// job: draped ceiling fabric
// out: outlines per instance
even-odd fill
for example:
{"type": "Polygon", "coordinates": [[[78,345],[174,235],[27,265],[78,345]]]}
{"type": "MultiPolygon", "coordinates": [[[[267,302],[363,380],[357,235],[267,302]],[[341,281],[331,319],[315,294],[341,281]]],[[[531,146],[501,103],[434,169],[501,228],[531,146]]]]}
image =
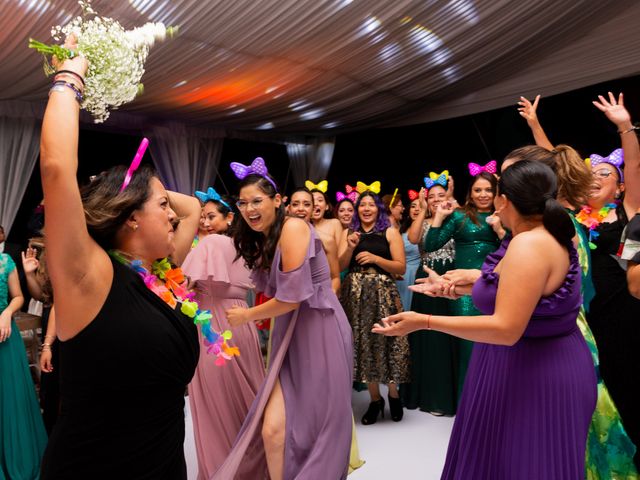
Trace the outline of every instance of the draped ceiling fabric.
{"type": "Polygon", "coordinates": [[[196,129],[188,129],[182,124],[171,124],[162,126],[153,126],[144,133],[150,138],[149,149],[155,166],[166,188],[187,194],[193,194],[196,190],[205,191],[208,187],[213,185],[218,173],[224,139],[219,132],[201,132],[196,129]],[[175,162],[178,158],[181,162],[175,162]]]}
{"type": "Polygon", "coordinates": [[[5,233],[9,234],[17,213],[22,198],[26,189],[39,153],[40,139],[40,122],[35,118],[12,118],[6,117],[0,117],[0,172],[0,225],[4,227],[5,233]]]}
{"type": "MultiPolygon", "coordinates": [[[[513,104],[520,95],[550,95],[599,82],[640,73],[640,2],[633,0],[213,0],[93,0],[93,6],[102,15],[116,18],[128,29],[152,20],[180,26],[180,36],[153,47],[147,66],[144,95],[121,109],[132,124],[171,120],[189,125],[219,126],[237,134],[256,132],[291,142],[290,135],[327,135],[373,127],[407,125],[463,115],[513,104]]],[[[40,112],[47,95],[48,82],[43,75],[40,56],[26,48],[29,36],[49,43],[51,26],[64,23],[80,12],[76,0],[0,0],[0,65],[0,111],[19,106],[27,111],[40,112]]],[[[118,114],[105,124],[126,124],[118,114]]]]}
{"type": "Polygon", "coordinates": [[[319,139],[309,139],[304,143],[286,143],[287,151],[294,182],[294,187],[303,187],[306,180],[310,180],[315,183],[318,183],[326,178],[331,165],[335,146],[335,138],[331,138],[319,139]]]}

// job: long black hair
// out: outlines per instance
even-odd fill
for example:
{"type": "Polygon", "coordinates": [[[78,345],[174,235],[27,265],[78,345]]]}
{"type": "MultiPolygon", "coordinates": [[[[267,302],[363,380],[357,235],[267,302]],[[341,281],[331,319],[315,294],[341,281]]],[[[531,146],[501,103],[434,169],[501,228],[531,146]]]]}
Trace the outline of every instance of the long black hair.
{"type": "Polygon", "coordinates": [[[554,237],[559,243],[566,246],[571,242],[575,234],[575,227],[569,215],[562,205],[557,200],[557,177],[550,167],[539,161],[522,160],[503,171],[498,183],[498,193],[503,194],[511,201],[518,212],[524,216],[542,215],[543,225],[554,237]]]}
{"type": "MultiPolygon", "coordinates": [[[[285,218],[285,208],[282,202],[276,209],[276,219],[267,233],[253,231],[241,215],[237,216],[238,220],[234,225],[233,241],[237,252],[236,259],[242,257],[249,269],[270,270],[285,218]]],[[[255,174],[250,174],[241,181],[238,188],[239,193],[245,186],[256,185],[267,197],[274,198],[278,193],[276,187],[266,177],[255,174]]]]}
{"type": "MultiPolygon", "coordinates": [[[[325,209],[322,216],[323,219],[329,219],[334,218],[333,206],[327,194],[321,190],[320,190],[316,188],[316,189],[309,190],[312,195],[317,192],[318,193],[322,194],[323,197],[328,208],[325,209]]],[[[315,205],[315,200],[314,203],[315,205]]]]}
{"type": "MultiPolygon", "coordinates": [[[[476,225],[480,225],[480,222],[478,218],[478,211],[477,207],[471,198],[471,197],[475,183],[480,179],[487,180],[490,184],[494,197],[496,194],[497,180],[494,175],[484,171],[473,177],[469,185],[466,198],[465,204],[462,208],[468,218],[476,225]]],[[[493,205],[490,206],[491,212],[493,212],[493,205]]]]}

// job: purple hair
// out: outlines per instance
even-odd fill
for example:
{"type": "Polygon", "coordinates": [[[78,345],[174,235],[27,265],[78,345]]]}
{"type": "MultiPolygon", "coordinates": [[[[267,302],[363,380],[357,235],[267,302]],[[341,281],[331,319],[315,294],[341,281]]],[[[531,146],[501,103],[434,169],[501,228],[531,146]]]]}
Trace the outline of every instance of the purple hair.
{"type": "Polygon", "coordinates": [[[374,232],[380,232],[385,230],[391,226],[388,216],[386,212],[386,207],[377,195],[370,191],[364,191],[359,197],[355,205],[355,210],[350,227],[352,231],[359,231],[361,227],[360,219],[358,213],[359,206],[363,197],[372,197],[378,210],[378,215],[375,223],[373,229],[374,232]]]}

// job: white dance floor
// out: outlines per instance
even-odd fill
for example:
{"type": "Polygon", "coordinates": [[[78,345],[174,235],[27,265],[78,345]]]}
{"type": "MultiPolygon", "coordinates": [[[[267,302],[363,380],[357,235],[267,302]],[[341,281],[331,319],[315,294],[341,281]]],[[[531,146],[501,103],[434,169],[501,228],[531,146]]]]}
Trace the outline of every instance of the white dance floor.
{"type": "MultiPolygon", "coordinates": [[[[368,392],[353,392],[352,403],[356,421],[356,426],[361,457],[366,461],[364,465],[349,476],[347,480],[386,480],[394,478],[400,478],[408,480],[439,480],[444,462],[449,438],[453,424],[453,418],[438,417],[416,410],[405,410],[403,419],[400,423],[391,422],[387,405],[385,411],[385,419],[379,420],[375,425],[364,426],[358,421],[367,408],[369,401],[368,392]]],[[[192,422],[187,403],[185,450],[189,480],[195,480],[197,476],[197,465],[193,435],[192,422]]]]}

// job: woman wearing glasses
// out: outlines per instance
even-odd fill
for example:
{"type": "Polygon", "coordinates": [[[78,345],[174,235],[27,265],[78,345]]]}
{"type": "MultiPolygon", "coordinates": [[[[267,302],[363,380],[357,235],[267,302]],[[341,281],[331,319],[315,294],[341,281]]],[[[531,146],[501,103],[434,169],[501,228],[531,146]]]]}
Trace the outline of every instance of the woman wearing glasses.
{"type": "MultiPolygon", "coordinates": [[[[599,371],[604,382],[599,384],[598,408],[592,424],[587,455],[587,469],[597,472],[600,478],[635,478],[635,469],[627,460],[634,453],[633,445],[626,447],[629,443],[625,431],[636,445],[640,444],[640,413],[635,406],[634,384],[640,373],[640,365],[634,352],[640,340],[640,329],[636,319],[640,306],[640,301],[629,294],[625,273],[615,258],[620,246],[622,232],[640,204],[640,150],[629,113],[625,108],[622,94],[616,99],[610,91],[606,100],[602,95],[594,104],[616,126],[623,146],[607,157],[592,155],[590,161],[593,183],[587,205],[576,214],[576,219],[585,226],[591,248],[590,255],[585,255],[587,263],[591,262],[590,274],[596,294],[589,304],[590,295],[585,291],[585,307],[588,324],[598,345],[593,344],[594,360],[599,362],[599,371]],[[616,406],[609,406],[609,392],[616,406]],[[620,423],[620,416],[624,425],[623,431],[620,423]]],[[[521,96],[519,110],[531,129],[537,144],[549,150],[554,150],[537,117],[538,95],[533,103],[521,96]]],[[[565,162],[559,162],[568,183],[575,183],[577,178],[565,162]]],[[[558,170],[558,175],[561,180],[564,174],[558,170]]],[[[634,463],[638,466],[637,450],[634,463]]]]}
{"type": "MultiPolygon", "coordinates": [[[[591,162],[594,179],[594,185],[589,202],[590,212],[583,208],[582,214],[592,220],[596,212],[606,214],[594,228],[590,239],[595,247],[592,251],[593,278],[596,294],[591,303],[587,319],[596,339],[600,355],[600,372],[622,417],[626,431],[636,445],[640,445],[640,411],[637,407],[637,398],[634,394],[637,381],[640,376],[640,364],[636,353],[640,338],[640,325],[637,318],[640,311],[640,301],[631,296],[628,290],[626,274],[615,258],[620,246],[620,241],[624,228],[640,206],[640,149],[637,136],[628,111],[624,107],[622,93],[617,99],[610,92],[607,99],[602,96],[594,103],[616,127],[620,136],[623,155],[617,158],[614,154],[595,162],[592,154],[591,162]],[[620,167],[624,158],[624,170],[620,167]]],[[[634,458],[636,467],[640,467],[640,459],[637,452],[634,458]]]]}
{"type": "Polygon", "coordinates": [[[253,272],[252,277],[257,289],[272,299],[254,308],[233,307],[226,312],[230,324],[236,326],[264,318],[276,317],[272,338],[272,353],[267,377],[251,408],[230,455],[213,479],[233,479],[246,456],[265,454],[271,479],[312,478],[344,479],[347,474],[352,427],[351,392],[353,354],[351,332],[346,316],[332,288],[328,262],[320,240],[310,226],[300,218],[286,217],[281,197],[262,160],[257,159],[250,167],[232,163],[235,174],[241,179],[237,206],[242,216],[234,236],[234,243],[239,256],[253,272]]]}
{"type": "MultiPolygon", "coordinates": [[[[240,349],[241,355],[223,367],[216,365],[216,357],[208,354],[206,348],[201,348],[197,369],[189,387],[189,400],[193,421],[198,467],[198,480],[207,480],[222,464],[228,455],[253,401],[265,377],[264,364],[255,324],[246,324],[233,329],[233,344],[240,349]]],[[[231,200],[210,188],[205,192],[196,192],[196,196],[204,203],[203,211],[207,233],[189,253],[182,266],[184,272],[195,283],[194,289],[200,308],[210,310],[212,314],[211,325],[216,332],[231,329],[225,313],[231,307],[247,307],[246,297],[249,290],[253,288],[249,271],[242,260],[238,258],[231,236],[234,217],[231,200]]],[[[266,464],[262,455],[254,455],[243,462],[236,478],[258,480],[267,478],[266,464]]]]}

